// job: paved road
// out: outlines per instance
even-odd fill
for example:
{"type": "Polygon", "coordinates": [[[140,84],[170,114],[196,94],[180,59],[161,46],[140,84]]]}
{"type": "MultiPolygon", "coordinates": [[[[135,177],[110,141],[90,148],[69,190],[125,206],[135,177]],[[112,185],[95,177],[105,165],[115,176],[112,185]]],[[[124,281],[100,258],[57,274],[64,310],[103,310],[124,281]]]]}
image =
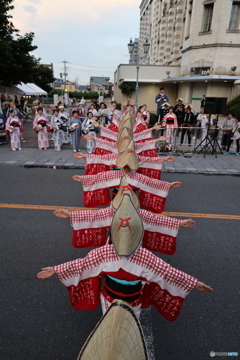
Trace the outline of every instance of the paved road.
{"type": "MultiPolygon", "coordinates": [[[[76,359],[79,350],[101,315],[100,308],[93,312],[75,311],[70,306],[65,287],[55,278],[39,281],[35,276],[41,267],[57,264],[84,256],[89,250],[78,250],[71,247],[71,230],[68,220],[55,218],[50,210],[1,209],[0,274],[1,287],[0,298],[1,317],[0,352],[0,359],[7,360],[71,360],[76,359]]],[[[214,287],[214,294],[204,294],[194,291],[188,296],[178,320],[172,323],[166,321],[152,308],[143,319],[145,330],[148,335],[150,344],[152,339],[155,351],[155,359],[173,360],[186,359],[202,360],[210,359],[210,351],[240,351],[239,340],[239,242],[240,224],[238,220],[205,219],[196,219],[197,225],[191,229],[180,229],[177,252],[173,257],[161,256],[165,261],[214,287]]],[[[2,203],[32,204],[63,206],[83,206],[81,184],[72,181],[71,176],[82,171],[76,170],[30,169],[0,165],[2,185],[0,190],[2,203]]],[[[166,211],[240,215],[240,210],[238,198],[239,178],[232,176],[215,176],[172,174],[163,174],[163,180],[172,181],[176,180],[183,181],[182,189],[172,189],[167,201],[166,211]]]]}

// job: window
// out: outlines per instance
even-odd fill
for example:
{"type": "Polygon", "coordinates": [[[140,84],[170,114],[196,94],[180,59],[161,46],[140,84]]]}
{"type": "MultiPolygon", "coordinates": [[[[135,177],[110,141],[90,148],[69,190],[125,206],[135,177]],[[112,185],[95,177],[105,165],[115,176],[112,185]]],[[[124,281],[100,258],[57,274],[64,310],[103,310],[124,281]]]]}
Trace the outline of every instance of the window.
{"type": "Polygon", "coordinates": [[[231,12],[229,26],[229,30],[237,30],[239,29],[240,11],[240,6],[239,2],[233,2],[231,12]]]}
{"type": "Polygon", "coordinates": [[[210,32],[211,30],[212,18],[213,14],[213,10],[214,4],[212,3],[210,4],[205,4],[204,7],[203,25],[202,33],[203,32],[210,32]]]}

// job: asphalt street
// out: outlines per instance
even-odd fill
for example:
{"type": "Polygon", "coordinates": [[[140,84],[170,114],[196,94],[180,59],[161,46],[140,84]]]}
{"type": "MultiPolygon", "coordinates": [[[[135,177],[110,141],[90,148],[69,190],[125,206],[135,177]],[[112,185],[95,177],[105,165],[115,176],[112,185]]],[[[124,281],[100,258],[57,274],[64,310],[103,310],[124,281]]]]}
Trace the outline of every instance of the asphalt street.
{"type": "MultiPolygon", "coordinates": [[[[0,360],[74,360],[88,336],[101,316],[100,308],[93,312],[73,310],[70,305],[66,289],[56,277],[44,280],[37,279],[36,274],[42,267],[60,264],[86,255],[90,249],[82,250],[71,247],[71,228],[68,220],[56,218],[50,210],[32,210],[5,208],[0,207],[1,221],[0,266],[0,307],[1,311],[0,332],[0,360]]],[[[155,355],[152,359],[175,360],[201,360],[210,359],[210,352],[240,352],[239,281],[239,244],[240,224],[239,220],[229,220],[205,218],[194,218],[196,226],[190,229],[181,229],[178,236],[176,254],[172,256],[160,256],[173,266],[190,274],[214,288],[213,294],[204,294],[195,290],[187,297],[179,318],[173,323],[164,320],[153,308],[148,313],[148,336],[152,336],[155,355]]],[[[0,170],[1,174],[0,203],[63,206],[83,207],[81,184],[73,181],[70,176],[84,173],[79,170],[32,169],[6,165],[1,165],[0,170]]],[[[177,180],[183,182],[183,187],[171,190],[167,200],[166,211],[211,214],[240,215],[239,196],[239,178],[234,176],[217,176],[163,173],[162,180],[171,182],[177,180]]],[[[223,360],[229,358],[222,356],[223,360]]]]}

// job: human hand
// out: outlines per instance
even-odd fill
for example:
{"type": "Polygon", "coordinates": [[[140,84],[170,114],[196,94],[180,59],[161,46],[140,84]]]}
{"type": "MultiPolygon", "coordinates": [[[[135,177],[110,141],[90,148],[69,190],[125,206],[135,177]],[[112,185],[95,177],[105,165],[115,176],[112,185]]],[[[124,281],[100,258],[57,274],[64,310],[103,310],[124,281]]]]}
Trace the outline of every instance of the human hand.
{"type": "Polygon", "coordinates": [[[78,158],[76,159],[86,158],[86,154],[80,153],[77,153],[73,154],[73,157],[78,158]]]}
{"type": "Polygon", "coordinates": [[[178,181],[171,183],[170,189],[171,188],[176,188],[181,186],[182,184],[182,182],[179,182],[178,181]]]}
{"type": "Polygon", "coordinates": [[[155,124],[154,127],[153,126],[151,130],[153,130],[161,128],[161,125],[157,124],[155,124]]]}
{"type": "Polygon", "coordinates": [[[54,215],[57,217],[67,219],[65,218],[70,218],[70,212],[66,210],[62,209],[54,211],[54,215]]]}
{"type": "Polygon", "coordinates": [[[185,219],[187,220],[183,220],[180,225],[181,227],[186,228],[193,227],[195,225],[195,221],[194,221],[191,219],[185,219]]]}
{"type": "Polygon", "coordinates": [[[174,162],[175,160],[175,158],[169,156],[165,158],[165,161],[168,162],[174,162]]]}
{"type": "Polygon", "coordinates": [[[196,289],[202,292],[208,293],[213,292],[213,289],[209,286],[208,286],[202,282],[198,281],[197,286],[196,284],[196,289]]]}
{"type": "Polygon", "coordinates": [[[47,268],[42,268],[42,271],[37,274],[37,278],[39,278],[43,279],[48,278],[55,274],[54,269],[53,271],[53,267],[45,267],[47,268]]]}
{"type": "Polygon", "coordinates": [[[75,175],[76,176],[72,176],[72,179],[76,181],[81,182],[82,181],[81,176],[75,175]]]}
{"type": "Polygon", "coordinates": [[[93,122],[92,124],[96,127],[102,127],[102,125],[97,122],[93,122]]]}

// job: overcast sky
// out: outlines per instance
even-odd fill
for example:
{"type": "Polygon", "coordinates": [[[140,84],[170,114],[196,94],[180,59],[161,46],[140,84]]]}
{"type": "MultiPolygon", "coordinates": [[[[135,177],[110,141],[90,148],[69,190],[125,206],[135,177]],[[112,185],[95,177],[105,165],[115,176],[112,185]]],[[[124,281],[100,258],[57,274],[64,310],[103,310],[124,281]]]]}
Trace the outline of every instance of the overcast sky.
{"type": "Polygon", "coordinates": [[[59,78],[59,73],[64,71],[62,61],[66,60],[69,62],[67,71],[69,80],[74,81],[77,76],[79,85],[85,84],[90,81],[90,76],[108,76],[112,81],[114,72],[120,63],[128,63],[129,58],[127,44],[131,37],[134,38],[139,35],[139,10],[140,0],[41,0],[14,0],[13,4],[15,8],[11,13],[15,27],[20,30],[21,35],[31,31],[35,33],[34,43],[38,48],[33,54],[37,57],[41,57],[41,63],[53,63],[54,67],[54,76],[59,78]]]}

